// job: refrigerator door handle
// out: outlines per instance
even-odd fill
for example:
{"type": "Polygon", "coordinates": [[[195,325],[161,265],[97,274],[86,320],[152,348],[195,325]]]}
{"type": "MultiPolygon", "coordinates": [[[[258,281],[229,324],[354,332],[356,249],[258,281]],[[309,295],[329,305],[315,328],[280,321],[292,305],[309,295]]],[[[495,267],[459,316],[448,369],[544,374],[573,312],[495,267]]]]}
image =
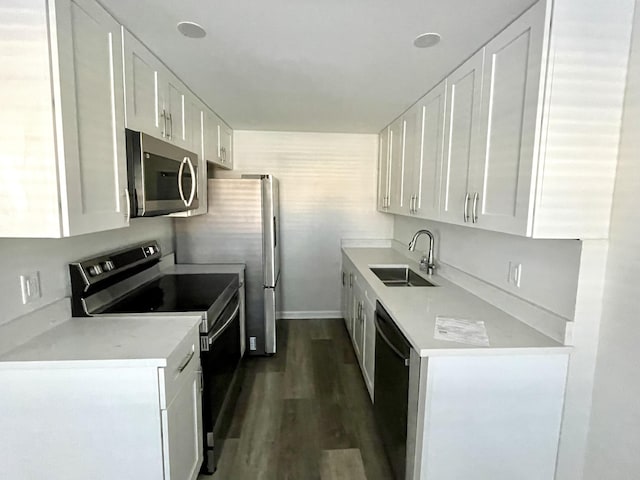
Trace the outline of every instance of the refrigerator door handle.
{"type": "Polygon", "coordinates": [[[277,233],[276,222],[276,218],[277,217],[273,216],[273,232],[274,244],[274,248],[277,248],[277,233]]]}

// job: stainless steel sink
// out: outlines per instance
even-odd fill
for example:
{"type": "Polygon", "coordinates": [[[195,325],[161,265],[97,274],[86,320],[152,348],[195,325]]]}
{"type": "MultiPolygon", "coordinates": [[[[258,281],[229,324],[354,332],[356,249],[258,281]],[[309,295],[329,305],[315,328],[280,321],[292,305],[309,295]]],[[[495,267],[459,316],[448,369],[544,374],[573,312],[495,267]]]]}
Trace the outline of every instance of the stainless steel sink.
{"type": "Polygon", "coordinates": [[[392,287],[431,287],[436,286],[419,275],[408,267],[371,267],[370,270],[382,281],[384,285],[392,287]]]}

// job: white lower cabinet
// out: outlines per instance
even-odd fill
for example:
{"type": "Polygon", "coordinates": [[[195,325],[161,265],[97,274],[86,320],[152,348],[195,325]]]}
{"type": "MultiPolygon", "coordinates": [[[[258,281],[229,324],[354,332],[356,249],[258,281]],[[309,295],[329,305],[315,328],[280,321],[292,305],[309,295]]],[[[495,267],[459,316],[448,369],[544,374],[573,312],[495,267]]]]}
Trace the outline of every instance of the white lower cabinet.
{"type": "Polygon", "coordinates": [[[202,434],[201,375],[198,326],[194,326],[166,358],[113,360],[28,361],[7,365],[0,362],[0,380],[3,390],[0,400],[0,411],[12,413],[3,416],[0,443],[3,459],[0,463],[0,479],[27,480],[41,477],[44,471],[48,480],[124,479],[147,480],[196,480],[202,461],[202,434]]]}
{"type": "Polygon", "coordinates": [[[375,331],[374,319],[375,313],[375,300],[371,298],[372,293],[368,284],[364,282],[362,278],[348,260],[343,255],[342,296],[342,309],[345,325],[352,341],[356,357],[360,366],[367,389],[373,402],[374,369],[375,331]]]}
{"type": "Polygon", "coordinates": [[[352,341],[356,355],[362,366],[363,352],[363,340],[364,328],[363,313],[365,298],[365,289],[361,279],[356,274],[353,291],[354,301],[354,309],[353,328],[352,341]]]}
{"type": "Polygon", "coordinates": [[[407,480],[449,480],[472,479],[513,480],[553,480],[554,476],[563,408],[568,360],[568,354],[521,354],[450,355],[422,357],[412,354],[410,370],[407,458],[407,480]]]}
{"type": "Polygon", "coordinates": [[[363,314],[363,326],[364,330],[363,335],[363,355],[362,364],[364,377],[367,388],[372,401],[373,401],[375,370],[375,343],[376,338],[375,317],[375,301],[368,298],[364,301],[363,314]]]}

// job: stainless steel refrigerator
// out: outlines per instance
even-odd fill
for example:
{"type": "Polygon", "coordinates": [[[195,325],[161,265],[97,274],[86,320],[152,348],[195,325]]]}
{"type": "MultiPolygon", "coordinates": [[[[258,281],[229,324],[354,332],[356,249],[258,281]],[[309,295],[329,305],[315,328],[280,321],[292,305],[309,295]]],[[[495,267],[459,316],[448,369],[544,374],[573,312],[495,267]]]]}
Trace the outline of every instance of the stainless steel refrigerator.
{"type": "Polygon", "coordinates": [[[176,263],[246,263],[245,282],[246,304],[246,331],[249,354],[270,355],[276,353],[276,312],[277,298],[276,293],[280,271],[279,240],[279,187],[277,179],[270,175],[244,175],[239,179],[208,179],[208,214],[175,220],[176,246],[176,263]]]}

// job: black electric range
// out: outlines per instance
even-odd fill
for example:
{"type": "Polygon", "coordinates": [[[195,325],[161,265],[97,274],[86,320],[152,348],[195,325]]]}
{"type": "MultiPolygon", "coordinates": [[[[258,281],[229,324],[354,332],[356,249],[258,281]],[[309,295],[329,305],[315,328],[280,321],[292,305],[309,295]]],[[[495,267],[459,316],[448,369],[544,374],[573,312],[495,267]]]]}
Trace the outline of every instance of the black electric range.
{"type": "Polygon", "coordinates": [[[238,274],[196,273],[183,274],[165,273],[159,268],[161,252],[157,241],[149,241],[119,250],[69,264],[72,290],[72,311],[74,316],[153,315],[189,314],[198,313],[203,317],[200,327],[200,343],[203,387],[203,440],[205,460],[202,469],[204,473],[213,473],[216,465],[237,397],[240,383],[238,375],[241,358],[241,321],[238,274]]]}

